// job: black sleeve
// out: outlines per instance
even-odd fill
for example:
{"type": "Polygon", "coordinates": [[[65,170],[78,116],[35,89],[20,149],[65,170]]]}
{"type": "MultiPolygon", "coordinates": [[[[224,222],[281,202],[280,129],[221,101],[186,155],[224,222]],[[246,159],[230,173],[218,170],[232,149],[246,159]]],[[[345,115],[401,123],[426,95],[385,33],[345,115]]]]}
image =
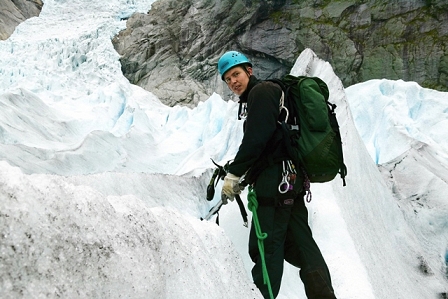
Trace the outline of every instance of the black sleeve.
{"type": "Polygon", "coordinates": [[[281,95],[281,89],[275,84],[268,82],[262,82],[254,87],[250,92],[248,98],[248,113],[246,121],[244,135],[241,144],[233,162],[229,166],[229,172],[237,176],[242,176],[252,165],[258,159],[276,130],[279,111],[279,102],[281,95]]]}

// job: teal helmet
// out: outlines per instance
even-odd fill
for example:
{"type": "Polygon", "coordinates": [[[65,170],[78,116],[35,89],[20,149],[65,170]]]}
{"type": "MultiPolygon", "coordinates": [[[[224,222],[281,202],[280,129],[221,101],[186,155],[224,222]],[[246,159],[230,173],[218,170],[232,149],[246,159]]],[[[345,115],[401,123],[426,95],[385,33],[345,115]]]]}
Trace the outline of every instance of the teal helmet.
{"type": "Polygon", "coordinates": [[[246,56],[239,52],[235,51],[230,51],[228,52],[227,52],[221,56],[218,62],[218,70],[221,76],[222,80],[224,80],[223,75],[230,69],[235,66],[242,64],[248,64],[252,66],[251,62],[249,60],[246,56]]]}

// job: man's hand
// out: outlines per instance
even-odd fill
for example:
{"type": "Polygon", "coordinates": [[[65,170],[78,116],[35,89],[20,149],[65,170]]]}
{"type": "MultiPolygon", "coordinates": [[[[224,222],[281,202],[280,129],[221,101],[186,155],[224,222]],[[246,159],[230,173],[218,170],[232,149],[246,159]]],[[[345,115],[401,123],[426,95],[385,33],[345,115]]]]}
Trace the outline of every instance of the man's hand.
{"type": "Polygon", "coordinates": [[[224,181],[224,183],[222,189],[221,195],[222,203],[227,205],[228,201],[228,200],[233,201],[234,199],[235,194],[240,194],[244,187],[242,189],[239,184],[240,177],[238,177],[230,173],[229,173],[225,176],[224,181]]]}

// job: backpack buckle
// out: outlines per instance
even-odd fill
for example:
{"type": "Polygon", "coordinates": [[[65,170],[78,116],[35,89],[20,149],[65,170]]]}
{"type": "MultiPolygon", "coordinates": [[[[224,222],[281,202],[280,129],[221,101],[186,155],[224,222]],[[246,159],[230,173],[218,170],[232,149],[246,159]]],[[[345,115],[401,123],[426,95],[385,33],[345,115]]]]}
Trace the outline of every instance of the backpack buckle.
{"type": "Polygon", "coordinates": [[[289,130],[294,130],[298,131],[299,129],[299,125],[288,125],[289,130]]]}

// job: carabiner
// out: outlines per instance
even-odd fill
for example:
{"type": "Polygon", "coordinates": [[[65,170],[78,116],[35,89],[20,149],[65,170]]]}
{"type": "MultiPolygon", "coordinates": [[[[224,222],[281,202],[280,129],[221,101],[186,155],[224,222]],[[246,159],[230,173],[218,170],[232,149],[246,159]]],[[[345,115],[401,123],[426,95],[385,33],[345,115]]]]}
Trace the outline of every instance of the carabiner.
{"type": "Polygon", "coordinates": [[[282,194],[284,194],[289,191],[290,187],[290,185],[288,181],[287,176],[283,176],[283,178],[278,187],[278,191],[282,194]]]}

